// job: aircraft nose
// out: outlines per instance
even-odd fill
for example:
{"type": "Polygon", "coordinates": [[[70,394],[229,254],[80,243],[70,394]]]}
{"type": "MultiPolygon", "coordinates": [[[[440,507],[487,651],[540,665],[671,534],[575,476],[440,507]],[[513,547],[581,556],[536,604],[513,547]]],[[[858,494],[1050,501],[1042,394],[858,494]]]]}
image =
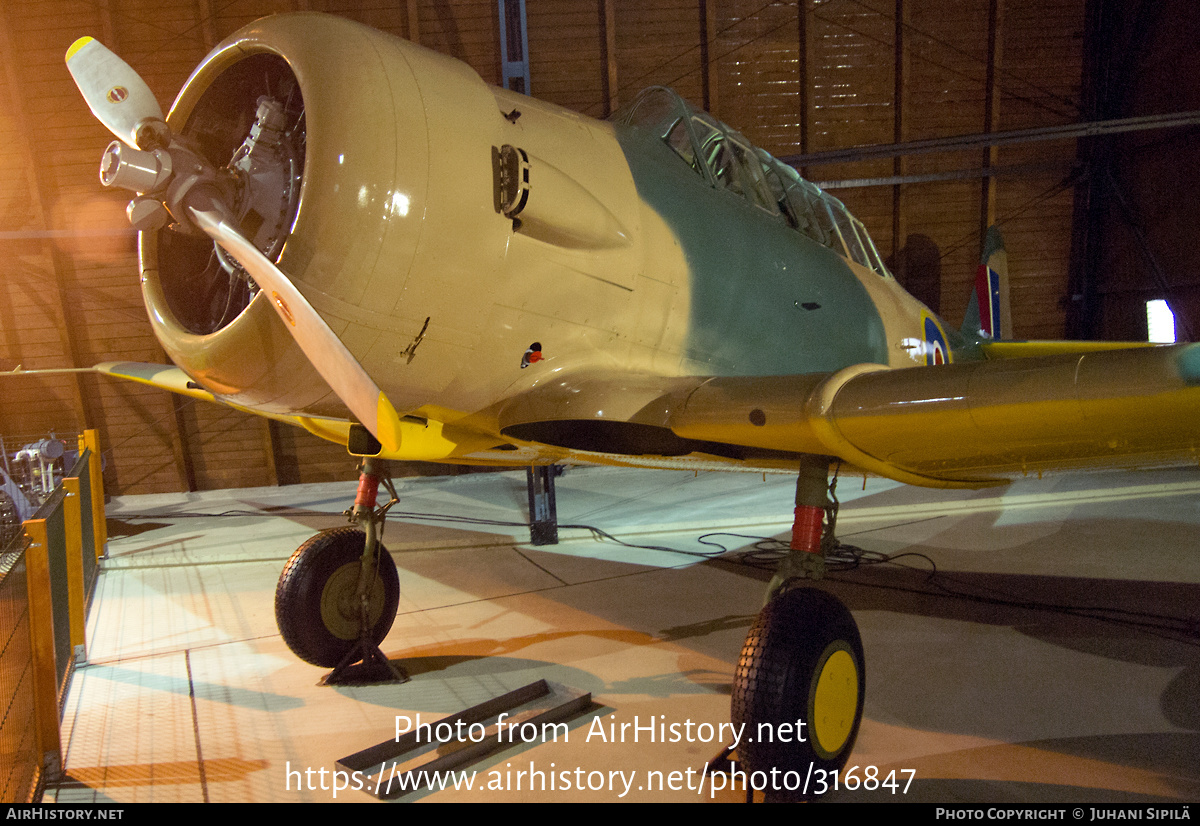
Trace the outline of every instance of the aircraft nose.
{"type": "MultiPolygon", "coordinates": [[[[193,73],[167,116],[172,130],[197,147],[237,192],[239,230],[289,277],[336,334],[345,342],[402,293],[416,252],[425,202],[429,164],[427,130],[417,81],[393,38],[347,20],[311,15],[283,15],[255,22],[219,45],[193,73]]],[[[345,407],[316,373],[252,278],[205,238],[167,230],[142,234],[143,288],[155,330],[172,360],[213,390],[253,409],[345,416],[345,407]]]]}

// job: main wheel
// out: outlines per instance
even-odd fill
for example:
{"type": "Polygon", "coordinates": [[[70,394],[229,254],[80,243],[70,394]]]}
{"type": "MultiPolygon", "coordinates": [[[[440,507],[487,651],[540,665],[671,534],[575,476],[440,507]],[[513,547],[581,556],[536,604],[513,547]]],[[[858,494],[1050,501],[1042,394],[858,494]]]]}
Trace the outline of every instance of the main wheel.
{"type": "MultiPolygon", "coordinates": [[[[355,598],[361,558],[365,545],[365,533],[351,526],[321,532],[303,543],[287,562],[277,585],[275,604],[277,625],[289,649],[302,660],[318,666],[334,668],[351,649],[359,637],[359,606],[355,598]]],[[[370,637],[376,645],[383,640],[395,619],[399,598],[399,582],[394,560],[381,543],[377,548],[375,575],[369,593],[370,637]]]]}
{"type": "MultiPolygon", "coordinates": [[[[802,588],[781,593],[762,610],[748,635],[735,674],[730,715],[735,726],[746,724],[737,750],[747,773],[764,771],[769,779],[774,768],[780,785],[775,791],[799,797],[810,768],[832,771],[844,768],[855,741],[863,712],[865,680],[863,653],[859,631],[849,611],[838,599],[820,589],[802,588]]],[[[822,785],[810,782],[810,794],[822,785]]]]}

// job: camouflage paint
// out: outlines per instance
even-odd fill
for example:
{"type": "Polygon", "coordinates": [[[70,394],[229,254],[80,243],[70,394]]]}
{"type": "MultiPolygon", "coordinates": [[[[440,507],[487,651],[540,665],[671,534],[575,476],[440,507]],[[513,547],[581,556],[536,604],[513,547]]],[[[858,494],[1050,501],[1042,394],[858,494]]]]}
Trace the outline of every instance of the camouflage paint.
{"type": "Polygon", "coordinates": [[[671,227],[683,249],[689,267],[691,308],[685,354],[695,372],[713,375],[778,375],[830,372],[851,364],[889,361],[883,322],[868,294],[842,258],[733,192],[713,188],[682,161],[665,143],[634,127],[618,125],[615,130],[641,198],[671,227]]]}

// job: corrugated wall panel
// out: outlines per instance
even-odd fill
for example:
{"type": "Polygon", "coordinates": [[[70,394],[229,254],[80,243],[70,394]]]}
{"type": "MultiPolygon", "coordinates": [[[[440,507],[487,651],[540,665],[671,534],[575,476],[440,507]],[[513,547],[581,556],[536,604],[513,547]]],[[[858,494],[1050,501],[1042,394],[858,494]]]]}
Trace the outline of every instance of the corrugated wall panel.
{"type": "Polygon", "coordinates": [[[599,0],[559,0],[559,2],[535,2],[527,4],[527,14],[531,89],[534,96],[597,117],[603,114],[606,101],[606,86],[605,33],[603,27],[603,11],[599,0]]]}
{"type": "Polygon", "coordinates": [[[697,0],[668,0],[651,4],[629,0],[615,0],[616,42],[620,103],[627,102],[642,89],[652,85],[669,85],[698,107],[703,99],[701,72],[701,21],[697,0]]]}
{"type": "Polygon", "coordinates": [[[713,47],[710,52],[713,80],[719,104],[716,114],[724,121],[742,132],[756,144],[775,154],[790,154],[799,151],[800,92],[799,57],[799,25],[796,8],[785,4],[763,6],[754,0],[740,0],[731,3],[717,4],[713,47]]]}
{"type": "Polygon", "coordinates": [[[349,18],[400,37],[407,37],[409,32],[407,13],[408,3],[396,0],[358,0],[358,2],[345,2],[345,0],[321,0],[317,2],[310,1],[307,5],[308,10],[335,14],[349,18]]]}
{"type": "Polygon", "coordinates": [[[500,74],[498,6],[494,0],[422,0],[419,9],[420,41],[422,45],[450,55],[466,62],[488,83],[499,84],[500,74]]]}

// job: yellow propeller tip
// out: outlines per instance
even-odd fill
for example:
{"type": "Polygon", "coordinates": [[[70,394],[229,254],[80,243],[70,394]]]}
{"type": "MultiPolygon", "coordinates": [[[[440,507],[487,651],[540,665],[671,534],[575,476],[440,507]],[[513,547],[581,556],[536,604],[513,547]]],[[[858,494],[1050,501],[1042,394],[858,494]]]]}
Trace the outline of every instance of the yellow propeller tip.
{"type": "Polygon", "coordinates": [[[87,35],[76,40],[68,49],[65,56],[65,60],[68,61],[80,50],[90,42],[91,42],[95,39],[87,35]]]}

